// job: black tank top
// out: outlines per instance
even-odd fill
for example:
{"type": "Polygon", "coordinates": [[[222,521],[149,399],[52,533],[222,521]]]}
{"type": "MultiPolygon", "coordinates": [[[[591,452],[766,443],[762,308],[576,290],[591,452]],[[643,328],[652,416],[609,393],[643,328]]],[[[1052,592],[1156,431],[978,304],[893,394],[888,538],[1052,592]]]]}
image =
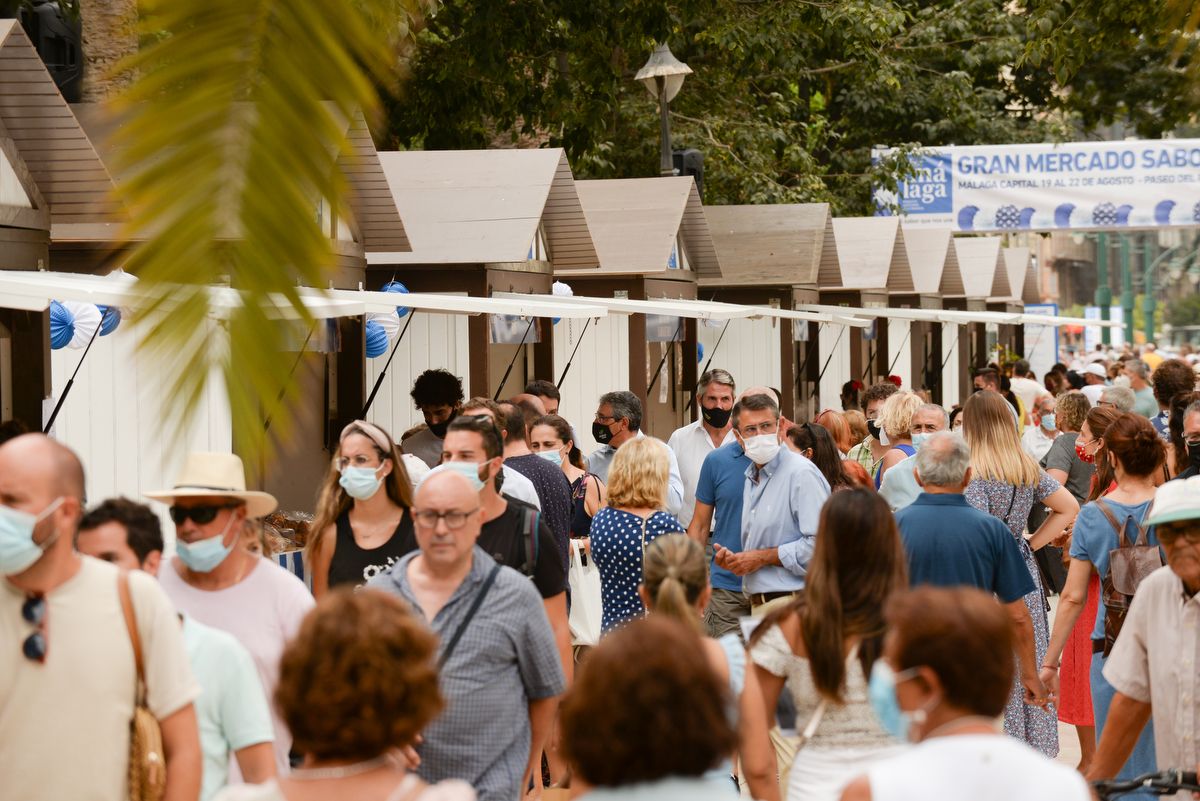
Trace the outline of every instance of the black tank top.
{"type": "Polygon", "coordinates": [[[400,522],[390,538],[384,544],[372,549],[363,549],[356,543],[347,512],[342,514],[336,521],[336,544],[328,575],[328,587],[342,585],[362,586],[375,576],[385,572],[402,557],[415,548],[415,537],[410,513],[406,509],[400,522]]]}

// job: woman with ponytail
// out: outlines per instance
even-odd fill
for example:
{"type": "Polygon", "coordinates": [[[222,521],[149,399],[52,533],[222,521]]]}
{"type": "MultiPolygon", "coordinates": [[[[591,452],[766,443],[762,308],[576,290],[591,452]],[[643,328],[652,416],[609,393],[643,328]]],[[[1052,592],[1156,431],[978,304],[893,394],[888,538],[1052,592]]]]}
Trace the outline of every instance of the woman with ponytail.
{"type": "Polygon", "coordinates": [[[907,588],[907,561],[896,525],[886,501],[869,489],[856,488],[832,494],[822,509],[814,550],[808,569],[805,591],[787,606],[765,616],[750,638],[750,654],[763,696],[764,708],[773,710],[786,683],[795,698],[797,730],[810,735],[804,751],[794,757],[793,763],[779,766],[788,801],[831,801],[838,798],[846,782],[880,758],[894,754],[901,746],[882,730],[868,702],[868,678],[881,652],[886,626],[883,610],[890,596],[907,588]]]}
{"type": "MultiPolygon", "coordinates": [[[[738,634],[730,633],[716,640],[703,636],[702,616],[711,595],[707,561],[702,547],[684,534],[673,534],[657,538],[646,549],[643,571],[643,582],[638,591],[647,610],[653,615],[682,621],[700,636],[710,665],[717,676],[728,685],[738,708],[729,712],[739,732],[741,774],[754,798],[760,801],[779,801],[780,795],[768,733],[766,711],[761,702],[762,696],[754,672],[746,670],[746,652],[738,634]]],[[[709,772],[709,777],[728,786],[733,762],[727,761],[709,772]]]]}

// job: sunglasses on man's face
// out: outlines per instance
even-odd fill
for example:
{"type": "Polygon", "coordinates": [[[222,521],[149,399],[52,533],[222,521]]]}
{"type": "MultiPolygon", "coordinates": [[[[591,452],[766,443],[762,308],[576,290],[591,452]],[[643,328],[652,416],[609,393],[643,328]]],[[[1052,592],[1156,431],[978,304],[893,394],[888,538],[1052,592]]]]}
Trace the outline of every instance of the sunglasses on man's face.
{"type": "Polygon", "coordinates": [[[46,636],[46,627],[47,605],[44,596],[37,595],[26,598],[21,609],[23,619],[36,628],[22,643],[22,652],[26,659],[40,663],[45,663],[48,647],[46,636]]]}
{"type": "Polygon", "coordinates": [[[212,522],[217,516],[221,510],[235,508],[235,505],[227,504],[220,505],[206,505],[186,507],[176,506],[171,506],[169,510],[171,518],[176,525],[181,525],[190,518],[198,525],[204,525],[212,522]]]}

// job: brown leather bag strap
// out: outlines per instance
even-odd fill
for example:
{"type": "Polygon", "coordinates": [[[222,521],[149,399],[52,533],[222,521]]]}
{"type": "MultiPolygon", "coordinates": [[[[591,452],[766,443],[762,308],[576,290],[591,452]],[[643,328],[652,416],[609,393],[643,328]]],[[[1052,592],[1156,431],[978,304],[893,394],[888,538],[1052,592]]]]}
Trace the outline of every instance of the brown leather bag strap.
{"type": "Polygon", "coordinates": [[[133,650],[139,687],[144,687],[145,680],[142,649],[139,632],[132,602],[129,581],[128,572],[123,570],[119,573],[118,586],[118,591],[123,612],[124,619],[129,635],[133,650]]]}
{"type": "Polygon", "coordinates": [[[1129,547],[1125,532],[1125,526],[1118,521],[1111,508],[1101,497],[1095,501],[1097,508],[1100,509],[1116,532],[1118,537],[1118,548],[1124,548],[1129,547]]]}

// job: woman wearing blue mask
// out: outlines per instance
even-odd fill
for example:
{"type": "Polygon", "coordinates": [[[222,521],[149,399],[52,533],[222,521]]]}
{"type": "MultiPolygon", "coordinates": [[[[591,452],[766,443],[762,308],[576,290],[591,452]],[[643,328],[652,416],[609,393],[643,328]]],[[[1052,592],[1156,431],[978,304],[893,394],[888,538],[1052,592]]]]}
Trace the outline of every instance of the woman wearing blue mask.
{"type": "Polygon", "coordinates": [[[569,534],[574,538],[589,537],[592,518],[606,504],[607,491],[603,481],[593,473],[586,471],[582,455],[574,443],[570,424],[561,416],[550,414],[536,419],[530,429],[530,448],[540,457],[561,468],[571,486],[572,514],[569,534]]]}
{"type": "Polygon", "coordinates": [[[973,588],[936,588],[924,586],[891,599],[886,616],[890,628],[882,656],[872,667],[869,689],[870,704],[882,726],[897,739],[918,744],[902,754],[875,763],[846,786],[840,801],[948,801],[952,799],[1046,801],[1083,801],[1091,796],[1079,773],[1048,758],[999,730],[997,720],[1006,706],[1014,672],[1012,628],[1007,613],[992,596],[973,588]]]}
{"type": "Polygon", "coordinates": [[[414,539],[411,516],[412,488],[400,453],[388,433],[371,423],[358,419],[344,428],[329,472],[321,489],[311,536],[307,549],[311,563],[313,595],[319,599],[330,588],[342,584],[360,586],[386,570],[407,552],[405,545],[414,539]]]}

